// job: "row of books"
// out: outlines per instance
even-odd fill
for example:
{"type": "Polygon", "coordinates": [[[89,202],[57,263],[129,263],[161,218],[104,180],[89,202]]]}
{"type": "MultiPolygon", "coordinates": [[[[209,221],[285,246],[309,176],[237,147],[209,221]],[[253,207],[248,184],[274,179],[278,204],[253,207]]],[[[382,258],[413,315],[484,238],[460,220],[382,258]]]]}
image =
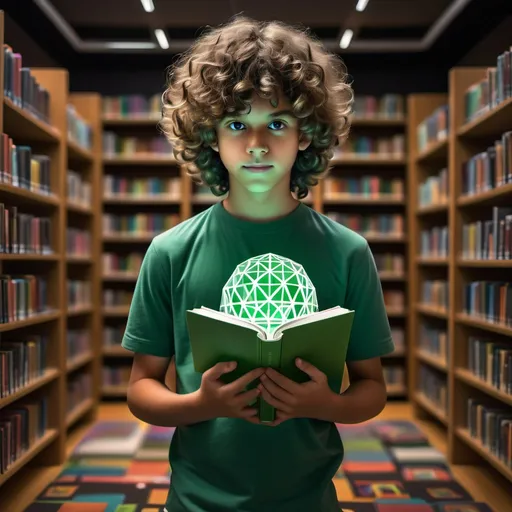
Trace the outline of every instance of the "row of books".
{"type": "Polygon", "coordinates": [[[89,123],[80,116],[73,104],[68,104],[66,109],[67,119],[67,125],[68,137],[82,147],[86,149],[90,150],[92,146],[92,138],[93,136],[92,129],[89,123]]]}
{"type": "Polygon", "coordinates": [[[0,275],[0,323],[7,323],[26,319],[45,312],[49,310],[47,279],[41,276],[29,275],[4,275],[0,275]]]}
{"type": "Polygon", "coordinates": [[[90,231],[85,230],[73,227],[67,227],[66,232],[66,254],[76,256],[90,256],[92,249],[92,237],[90,231]]]}
{"type": "Polygon", "coordinates": [[[90,207],[92,202],[92,187],[90,182],[83,178],[83,177],[80,173],[73,170],[67,170],[67,198],[70,202],[88,207],[90,207]]]}
{"type": "Polygon", "coordinates": [[[431,205],[443,204],[448,202],[449,194],[449,187],[448,172],[447,168],[443,168],[435,175],[430,176],[422,183],[420,183],[418,193],[418,199],[420,207],[425,207],[431,205]]]}
{"type": "Polygon", "coordinates": [[[178,177],[160,178],[162,177],[130,177],[115,175],[110,175],[106,174],[103,180],[103,189],[104,197],[109,197],[119,195],[128,195],[134,197],[140,196],[157,195],[163,194],[175,197],[180,197],[182,192],[182,180],[178,177]]]}
{"type": "Polygon", "coordinates": [[[21,54],[14,51],[11,45],[3,44],[4,67],[3,71],[4,87],[4,97],[8,98],[17,106],[23,109],[41,121],[51,124],[50,111],[50,94],[37,80],[32,73],[30,67],[23,67],[21,54]]]}
{"type": "Polygon", "coordinates": [[[66,336],[67,355],[67,359],[70,360],[82,354],[88,353],[91,349],[90,330],[81,328],[83,329],[68,329],[66,336]]]}
{"type": "Polygon", "coordinates": [[[383,137],[365,136],[355,136],[348,139],[334,150],[334,158],[341,157],[345,154],[376,154],[384,156],[402,157],[405,153],[406,147],[405,136],[402,134],[394,134],[396,135],[383,137]]]}
{"type": "Polygon", "coordinates": [[[467,427],[472,438],[478,440],[491,454],[495,456],[509,468],[512,468],[512,412],[510,406],[504,405],[497,406],[486,401],[475,398],[469,398],[467,402],[467,427]]]}
{"type": "Polygon", "coordinates": [[[395,347],[395,353],[403,353],[405,350],[405,333],[403,327],[399,326],[391,326],[391,334],[395,347]]]}
{"type": "Polygon", "coordinates": [[[172,151],[172,146],[164,136],[153,137],[121,136],[114,132],[106,131],[103,134],[103,154],[108,157],[139,155],[145,155],[149,157],[155,156],[155,154],[166,155],[170,158],[173,156],[172,151]]]}
{"type": "Polygon", "coordinates": [[[326,215],[334,221],[342,224],[364,236],[378,236],[399,237],[404,235],[404,216],[401,214],[383,214],[379,215],[363,214],[342,214],[338,212],[327,212],[326,215]]]}
{"type": "Polygon", "coordinates": [[[448,408],[448,389],[446,377],[435,369],[428,365],[422,363],[419,367],[417,381],[417,389],[422,394],[439,410],[446,415],[448,408]]]}
{"type": "Polygon", "coordinates": [[[445,258],[449,256],[449,231],[447,226],[435,226],[428,229],[421,230],[420,237],[420,256],[427,258],[445,258]]]}
{"type": "Polygon", "coordinates": [[[405,370],[403,366],[393,365],[385,365],[383,368],[383,374],[387,389],[388,388],[405,388],[405,370]]]}
{"type": "Polygon", "coordinates": [[[397,119],[405,118],[405,99],[403,95],[395,94],[386,94],[380,97],[371,95],[355,96],[354,100],[353,109],[355,118],[372,119],[372,118],[397,119]]]}
{"type": "Polygon", "coordinates": [[[67,280],[67,293],[68,307],[90,306],[92,304],[91,281],[73,280],[67,280]]]}
{"type": "Polygon", "coordinates": [[[497,57],[496,65],[487,68],[486,74],[485,78],[479,81],[468,88],[464,95],[465,116],[466,122],[472,121],[489,111],[497,107],[503,102],[512,97],[512,47],[506,50],[497,57]]]}
{"type": "Polygon", "coordinates": [[[424,150],[431,144],[446,139],[449,132],[449,107],[447,104],[439,107],[419,124],[417,128],[417,138],[418,152],[420,153],[424,150]]]}
{"type": "Polygon", "coordinates": [[[121,343],[125,330],[125,324],[121,325],[111,326],[106,324],[103,329],[103,345],[108,347],[119,346],[121,343]]]}
{"type": "Polygon", "coordinates": [[[396,311],[400,311],[404,309],[405,303],[405,296],[403,290],[395,290],[385,289],[383,292],[384,301],[387,309],[396,311]]]}
{"type": "Polygon", "coordinates": [[[103,291],[103,306],[107,307],[130,306],[133,296],[134,290],[119,289],[115,289],[105,288],[103,291]]]}
{"type": "Polygon", "coordinates": [[[468,352],[467,361],[468,369],[477,377],[495,388],[508,394],[512,395],[512,345],[508,343],[497,342],[487,338],[482,339],[471,335],[468,339],[468,352]]]}
{"type": "Polygon", "coordinates": [[[463,289],[463,311],[467,314],[486,321],[512,327],[512,283],[500,281],[473,281],[475,282],[465,283],[463,289]]]}
{"type": "Polygon", "coordinates": [[[12,139],[6,134],[2,132],[2,142],[0,145],[0,182],[4,183],[27,190],[45,195],[52,195],[52,188],[50,166],[50,156],[33,152],[32,147],[27,145],[15,145],[12,139]]]}
{"type": "Polygon", "coordinates": [[[375,253],[373,254],[376,265],[379,272],[402,274],[405,272],[405,259],[403,254],[397,253],[387,253],[375,253]]]}
{"type": "Polygon", "coordinates": [[[19,211],[17,206],[8,206],[0,202],[0,253],[9,254],[52,254],[51,239],[51,227],[52,223],[50,217],[39,217],[32,214],[24,213],[19,211]]]}
{"type": "Polygon", "coordinates": [[[157,121],[161,116],[161,94],[155,94],[151,96],[134,95],[105,96],[102,100],[102,114],[105,119],[114,118],[125,118],[129,119],[136,118],[153,118],[157,121]]]}
{"type": "Polygon", "coordinates": [[[121,272],[134,273],[138,273],[144,257],[144,253],[138,252],[132,252],[125,254],[121,254],[109,252],[104,252],[102,255],[102,263],[103,273],[105,274],[121,272]]]}
{"type": "Polygon", "coordinates": [[[130,378],[131,366],[125,365],[109,365],[108,363],[103,365],[102,372],[102,383],[104,387],[113,386],[127,386],[130,378]]]}
{"type": "Polygon", "coordinates": [[[67,393],[67,412],[69,413],[81,405],[84,401],[92,396],[92,375],[88,372],[81,371],[68,376],[66,383],[67,393]]]}
{"type": "Polygon", "coordinates": [[[426,322],[422,322],[419,327],[419,340],[418,347],[420,351],[434,356],[446,362],[449,360],[449,348],[448,337],[446,329],[441,329],[438,327],[433,326],[426,322]]]}
{"type": "Polygon", "coordinates": [[[494,206],[492,210],[492,219],[486,220],[481,220],[469,223],[463,225],[462,232],[462,258],[467,259],[490,260],[512,260],[512,207],[498,207],[494,206]]]}
{"type": "Polygon", "coordinates": [[[17,332],[9,332],[2,335],[0,349],[0,398],[4,398],[12,394],[17,392],[44,374],[47,366],[48,337],[43,335],[21,335],[17,332]]]}
{"type": "Polygon", "coordinates": [[[462,179],[461,192],[463,196],[469,196],[495,189],[512,182],[512,131],[507,131],[501,135],[501,137],[495,141],[494,145],[490,146],[486,150],[476,154],[463,163],[462,168],[462,179]]]}
{"type": "Polygon", "coordinates": [[[48,397],[46,396],[36,399],[30,396],[30,398],[10,405],[2,409],[0,425],[0,474],[4,474],[9,470],[10,466],[23,456],[46,432],[48,427],[48,397]]]}
{"type": "Polygon", "coordinates": [[[107,214],[103,214],[103,231],[104,235],[112,235],[120,233],[126,233],[134,235],[149,233],[161,233],[177,225],[180,221],[179,214],[140,213],[131,215],[107,214]]]}
{"type": "Polygon", "coordinates": [[[445,280],[427,280],[422,283],[421,292],[421,303],[440,309],[448,309],[449,295],[449,291],[448,282],[445,280]]]}
{"type": "Polygon", "coordinates": [[[375,176],[363,176],[348,178],[343,178],[331,176],[324,179],[324,192],[325,196],[363,196],[368,198],[391,197],[401,199],[404,197],[404,184],[403,179],[395,178],[386,178],[374,175],[375,176]]]}

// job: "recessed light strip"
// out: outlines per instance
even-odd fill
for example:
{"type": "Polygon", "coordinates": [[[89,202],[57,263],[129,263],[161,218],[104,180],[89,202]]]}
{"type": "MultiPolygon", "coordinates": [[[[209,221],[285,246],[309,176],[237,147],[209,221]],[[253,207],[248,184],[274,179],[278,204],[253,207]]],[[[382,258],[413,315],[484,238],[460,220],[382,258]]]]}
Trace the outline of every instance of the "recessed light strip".
{"type": "Polygon", "coordinates": [[[358,2],[356,6],[356,10],[360,12],[364,11],[365,7],[366,8],[369,1],[370,0],[358,0],[358,2]]]}
{"type": "Polygon", "coordinates": [[[169,47],[169,43],[166,36],[164,31],[161,29],[155,29],[155,35],[159,44],[162,49],[168,49],[169,47]]]}
{"type": "Polygon", "coordinates": [[[350,29],[346,29],[340,41],[340,48],[345,49],[349,46],[353,36],[353,31],[350,29]]]}
{"type": "Polygon", "coordinates": [[[141,0],[141,3],[144,10],[149,13],[153,12],[155,8],[154,7],[153,0],[141,0]]]}

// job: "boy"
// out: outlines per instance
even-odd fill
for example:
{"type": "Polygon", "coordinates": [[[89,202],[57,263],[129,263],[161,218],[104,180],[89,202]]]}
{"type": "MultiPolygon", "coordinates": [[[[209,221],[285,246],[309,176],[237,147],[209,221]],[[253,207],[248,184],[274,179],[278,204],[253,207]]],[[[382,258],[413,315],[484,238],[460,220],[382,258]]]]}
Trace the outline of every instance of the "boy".
{"type": "Polygon", "coordinates": [[[214,193],[227,198],[152,240],[138,278],[122,345],[135,353],[128,392],[128,405],[135,416],[150,424],[177,427],[170,448],[172,480],[166,506],[167,512],[333,512],[339,510],[332,479],[343,458],[343,447],[335,423],[357,423],[372,418],[383,409],[387,396],[379,357],[394,350],[378,274],[366,239],[298,202],[325,172],[337,141],[346,137],[353,94],[340,61],[304,32],[276,22],[263,23],[241,17],[202,36],[175,66],[164,99],[162,126],[178,159],[185,163],[191,175],[206,182],[214,193]],[[236,363],[219,363],[202,375],[194,371],[186,324],[186,309],[203,306],[219,309],[222,288],[239,262],[270,251],[301,263],[315,286],[320,310],[337,305],[356,310],[347,357],[351,385],[343,394],[330,391],[324,374],[306,362],[296,364],[312,378],[306,384],[295,384],[271,369],[259,368],[226,385],[221,376],[233,370],[236,363]],[[277,419],[270,427],[259,424],[252,403],[258,394],[277,407],[277,419]],[[163,384],[172,356],[176,366],[176,393],[163,384]],[[258,387],[246,392],[247,385],[257,379],[258,387]]]}

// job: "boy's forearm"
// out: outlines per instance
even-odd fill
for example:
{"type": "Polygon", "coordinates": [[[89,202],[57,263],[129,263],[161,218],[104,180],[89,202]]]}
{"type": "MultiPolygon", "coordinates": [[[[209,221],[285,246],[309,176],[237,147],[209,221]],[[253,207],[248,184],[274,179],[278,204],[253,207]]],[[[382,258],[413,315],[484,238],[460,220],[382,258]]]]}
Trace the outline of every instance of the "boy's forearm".
{"type": "Polygon", "coordinates": [[[333,393],[320,412],[321,418],[327,421],[344,424],[353,424],[363,422],[373,418],[379,414],[383,409],[387,400],[387,393],[385,384],[369,379],[363,379],[351,384],[344,393],[340,394],[333,393]]]}
{"type": "Polygon", "coordinates": [[[147,423],[158,426],[172,427],[196,423],[210,419],[206,415],[198,400],[197,393],[192,393],[181,395],[170,390],[161,383],[153,379],[146,378],[138,381],[129,386],[127,398],[129,409],[137,418],[147,423]]]}

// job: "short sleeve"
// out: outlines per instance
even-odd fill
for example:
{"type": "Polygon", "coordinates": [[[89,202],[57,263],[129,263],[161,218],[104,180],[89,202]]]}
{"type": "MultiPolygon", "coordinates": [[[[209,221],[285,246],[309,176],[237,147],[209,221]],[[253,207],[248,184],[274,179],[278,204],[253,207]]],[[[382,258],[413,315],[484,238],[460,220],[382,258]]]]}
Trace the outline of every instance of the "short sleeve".
{"type": "Polygon", "coordinates": [[[394,351],[394,344],[384,301],[380,279],[374,258],[366,241],[365,245],[355,252],[349,266],[347,291],[345,307],[355,311],[350,341],[347,353],[347,362],[368,359],[385,355],[394,351]]]}
{"type": "Polygon", "coordinates": [[[170,258],[159,253],[153,241],[150,245],[144,257],[134,291],[126,327],[122,341],[122,346],[128,350],[135,352],[163,357],[172,357],[174,353],[174,344],[172,311],[170,258]]]}

